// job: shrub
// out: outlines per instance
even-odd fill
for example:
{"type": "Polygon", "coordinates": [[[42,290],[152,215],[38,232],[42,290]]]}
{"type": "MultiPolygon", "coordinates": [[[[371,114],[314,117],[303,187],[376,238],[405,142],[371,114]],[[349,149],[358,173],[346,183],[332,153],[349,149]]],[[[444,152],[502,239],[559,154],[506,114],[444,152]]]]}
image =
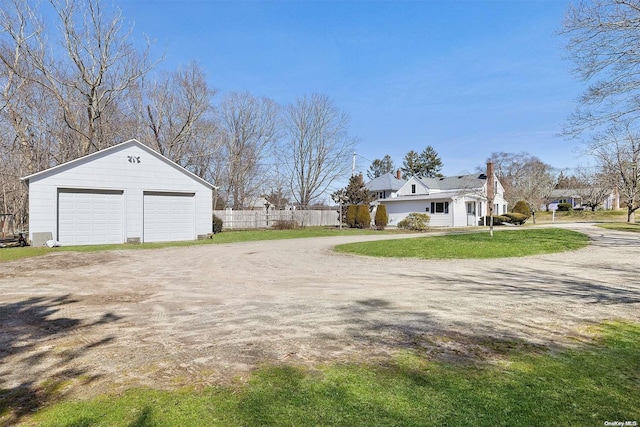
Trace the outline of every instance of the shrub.
{"type": "Polygon", "coordinates": [[[222,232],[223,224],[223,220],[215,215],[213,215],[213,232],[214,234],[222,232]]]}
{"type": "Polygon", "coordinates": [[[512,208],[512,212],[520,214],[525,215],[526,219],[530,218],[532,214],[532,213],[528,204],[528,203],[523,200],[521,200],[516,203],[516,205],[512,208]]]}
{"type": "Polygon", "coordinates": [[[511,213],[506,213],[502,216],[509,218],[508,222],[517,225],[521,225],[525,223],[528,218],[525,214],[513,212],[511,213]]]}
{"type": "Polygon", "coordinates": [[[345,217],[345,221],[347,225],[351,228],[356,228],[356,227],[357,205],[348,205],[347,208],[345,217]]]}
{"type": "Polygon", "coordinates": [[[272,228],[276,230],[289,230],[298,228],[298,224],[295,220],[291,219],[292,220],[275,220],[272,228]]]}
{"type": "Polygon", "coordinates": [[[386,210],[386,206],[383,204],[379,204],[377,207],[375,216],[374,221],[376,228],[380,230],[384,230],[388,223],[388,216],[386,210]]]}
{"type": "MultiPolygon", "coordinates": [[[[510,222],[510,218],[506,216],[498,215],[494,216],[493,217],[493,225],[501,225],[505,223],[509,223],[510,222]]],[[[481,217],[479,221],[479,225],[485,225],[485,217],[481,217]]],[[[486,224],[487,226],[491,224],[490,220],[491,218],[492,217],[488,216],[486,218],[486,224]]]]}
{"type": "Polygon", "coordinates": [[[355,224],[357,228],[365,229],[370,228],[371,224],[371,217],[368,204],[358,204],[356,212],[356,224],[355,224]]]}
{"type": "Polygon", "coordinates": [[[414,231],[424,231],[428,229],[428,225],[430,221],[430,217],[428,214],[418,213],[413,212],[409,214],[406,218],[397,223],[397,227],[403,229],[414,231]]]}
{"type": "Polygon", "coordinates": [[[569,203],[559,203],[558,206],[557,210],[560,211],[571,211],[573,210],[573,206],[569,203]]]}

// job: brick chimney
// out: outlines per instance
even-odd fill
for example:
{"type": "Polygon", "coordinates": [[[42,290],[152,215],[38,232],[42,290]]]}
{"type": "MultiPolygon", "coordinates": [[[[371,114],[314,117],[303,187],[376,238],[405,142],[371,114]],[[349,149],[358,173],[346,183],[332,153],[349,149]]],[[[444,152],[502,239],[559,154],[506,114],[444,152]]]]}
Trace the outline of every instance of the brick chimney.
{"type": "Polygon", "coordinates": [[[495,192],[495,188],[494,167],[493,162],[489,161],[487,164],[487,169],[486,173],[487,179],[487,208],[486,215],[492,215],[492,209],[494,204],[495,192]]]}
{"type": "Polygon", "coordinates": [[[397,169],[396,174],[396,178],[399,180],[401,180],[401,173],[400,169],[397,169]]]}

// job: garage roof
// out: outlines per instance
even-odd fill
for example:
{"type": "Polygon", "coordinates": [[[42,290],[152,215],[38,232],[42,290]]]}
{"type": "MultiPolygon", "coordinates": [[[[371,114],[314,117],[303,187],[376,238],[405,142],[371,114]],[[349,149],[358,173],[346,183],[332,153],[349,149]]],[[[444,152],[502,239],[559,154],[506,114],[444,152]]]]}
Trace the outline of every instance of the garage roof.
{"type": "Polygon", "coordinates": [[[212,189],[215,187],[214,185],[191,172],[135,139],[132,139],[116,145],[59,165],[53,167],[21,178],[22,181],[28,182],[34,178],[39,178],[44,175],[53,175],[59,171],[69,169],[77,165],[88,162],[99,156],[103,156],[109,152],[114,151],[114,152],[129,146],[135,145],[161,160],[170,166],[189,176],[193,179],[212,189]]]}

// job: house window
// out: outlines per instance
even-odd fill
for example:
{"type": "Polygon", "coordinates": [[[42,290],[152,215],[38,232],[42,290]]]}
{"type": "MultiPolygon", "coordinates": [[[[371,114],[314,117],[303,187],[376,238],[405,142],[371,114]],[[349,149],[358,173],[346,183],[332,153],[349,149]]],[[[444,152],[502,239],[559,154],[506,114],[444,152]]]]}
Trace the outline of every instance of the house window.
{"type": "Polygon", "coordinates": [[[432,202],[431,205],[431,209],[432,213],[441,213],[448,214],[449,212],[449,202],[432,202]]]}
{"type": "Polygon", "coordinates": [[[378,199],[383,199],[387,198],[385,196],[385,192],[383,191],[379,191],[377,195],[378,197],[378,199]]]}
{"type": "Polygon", "coordinates": [[[430,212],[430,207],[428,206],[426,207],[425,208],[425,212],[428,212],[426,213],[430,212]]]}
{"type": "Polygon", "coordinates": [[[413,184],[411,186],[411,193],[414,194],[416,193],[416,186],[417,185],[413,184]]]}

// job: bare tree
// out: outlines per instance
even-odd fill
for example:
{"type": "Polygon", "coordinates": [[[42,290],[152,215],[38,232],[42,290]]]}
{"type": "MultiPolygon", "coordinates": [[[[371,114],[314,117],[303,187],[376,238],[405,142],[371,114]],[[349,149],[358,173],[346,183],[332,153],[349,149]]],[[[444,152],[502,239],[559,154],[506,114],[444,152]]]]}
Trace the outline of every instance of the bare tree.
{"type": "Polygon", "coordinates": [[[21,45],[27,44],[37,30],[29,22],[29,18],[8,6],[18,7],[18,3],[11,3],[0,9],[0,26],[2,30],[0,41],[0,83],[2,87],[0,110],[0,119],[7,128],[2,134],[4,140],[3,149],[12,151],[16,156],[12,161],[19,164],[18,172],[28,174],[48,165],[51,145],[42,143],[50,138],[43,137],[48,131],[49,118],[54,112],[46,91],[29,77],[36,73],[21,45]]]}
{"type": "Polygon", "coordinates": [[[504,196],[510,206],[514,206],[520,200],[526,201],[534,212],[546,203],[557,182],[553,168],[536,157],[524,152],[520,153],[510,153],[501,152],[493,153],[488,160],[493,162],[496,175],[504,188],[504,196]]]}
{"type": "Polygon", "coordinates": [[[578,107],[570,119],[565,131],[566,135],[577,136],[598,126],[608,126],[614,122],[636,120],[640,112],[640,55],[637,48],[640,43],[640,5],[637,0],[596,0],[592,1],[577,1],[570,5],[566,13],[562,33],[567,39],[566,45],[569,58],[575,63],[574,72],[579,79],[591,83],[579,100],[578,107]]]}
{"type": "Polygon", "coordinates": [[[0,4],[0,152],[4,165],[0,173],[2,205],[26,221],[26,190],[18,178],[122,141],[122,123],[126,121],[124,101],[150,67],[147,60],[148,48],[140,53],[129,40],[132,31],[124,29],[124,21],[119,11],[102,9],[101,0],[51,0],[42,4],[32,0],[8,0],[0,4]],[[47,7],[55,18],[45,22],[39,14],[47,7]]]}
{"type": "Polygon", "coordinates": [[[582,168],[577,171],[577,176],[575,176],[575,186],[571,188],[576,190],[578,196],[580,196],[582,205],[589,208],[593,211],[604,203],[611,194],[614,187],[610,175],[602,172],[594,172],[592,169],[582,168]]]}
{"type": "Polygon", "coordinates": [[[616,186],[627,205],[627,221],[633,221],[635,211],[640,207],[638,175],[640,155],[640,145],[638,141],[637,120],[640,116],[640,55],[637,48],[640,43],[640,3],[636,0],[597,0],[590,2],[578,2],[570,6],[567,12],[562,33],[567,37],[567,50],[575,65],[575,72],[580,79],[591,83],[580,99],[575,113],[570,118],[564,134],[574,137],[581,136],[587,140],[589,151],[600,161],[605,173],[613,178],[612,186],[616,186]]]}
{"type": "Polygon", "coordinates": [[[600,162],[604,171],[611,179],[611,186],[617,188],[627,208],[627,222],[634,222],[634,212],[640,208],[640,136],[627,128],[624,134],[612,129],[604,136],[592,145],[593,152],[600,162]]]}
{"type": "MultiPolygon", "coordinates": [[[[207,165],[201,161],[202,156],[207,156],[206,147],[216,149],[214,139],[206,136],[203,128],[211,128],[212,100],[216,92],[208,86],[204,73],[197,63],[193,62],[187,66],[144,85],[142,104],[139,108],[146,130],[143,139],[149,142],[153,148],[168,158],[185,167],[194,167],[201,169],[207,165]],[[202,137],[210,143],[202,144],[202,137]]],[[[203,169],[200,173],[205,173],[203,169]]]]}
{"type": "Polygon", "coordinates": [[[332,183],[337,179],[348,174],[350,155],[357,141],[347,134],[349,122],[346,114],[335,107],[327,96],[315,93],[309,96],[304,96],[287,106],[284,121],[285,140],[283,144],[285,163],[291,179],[291,188],[293,196],[303,209],[307,208],[313,200],[324,194],[332,183]]]}
{"type": "Polygon", "coordinates": [[[277,132],[278,107],[271,99],[255,97],[246,92],[228,94],[224,99],[220,107],[220,118],[222,151],[226,160],[225,181],[221,183],[231,205],[235,209],[242,209],[247,199],[257,196],[262,192],[262,183],[265,166],[263,162],[276,140],[277,132]]]}
{"type": "Polygon", "coordinates": [[[140,53],[130,41],[131,29],[124,30],[124,21],[120,11],[104,11],[100,0],[50,0],[60,31],[59,35],[49,33],[45,24],[29,1],[11,0],[0,17],[0,24],[4,32],[3,42],[8,44],[22,57],[19,63],[2,60],[4,65],[22,79],[38,84],[56,104],[60,128],[65,130],[56,135],[60,147],[57,154],[57,162],[69,160],[120,142],[117,129],[118,119],[122,113],[119,102],[151,67],[147,62],[148,48],[140,53]],[[61,41],[61,46],[55,49],[51,48],[51,39],[61,41]]]}

